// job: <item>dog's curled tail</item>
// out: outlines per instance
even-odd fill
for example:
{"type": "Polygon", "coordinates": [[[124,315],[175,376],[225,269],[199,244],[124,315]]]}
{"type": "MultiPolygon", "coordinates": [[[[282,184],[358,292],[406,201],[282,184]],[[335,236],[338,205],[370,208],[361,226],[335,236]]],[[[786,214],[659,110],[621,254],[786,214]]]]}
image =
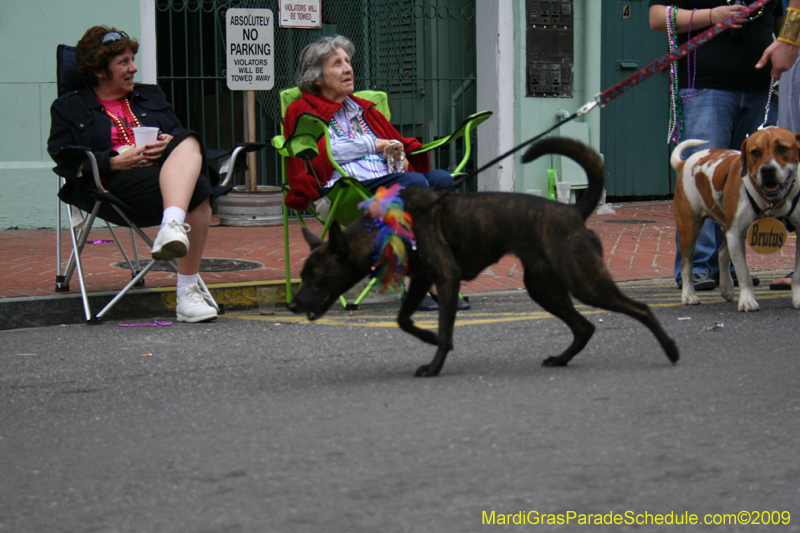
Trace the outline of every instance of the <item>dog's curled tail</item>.
{"type": "Polygon", "coordinates": [[[673,168],[677,170],[678,166],[682,161],[681,156],[684,151],[688,149],[698,147],[704,145],[709,141],[700,140],[696,139],[690,139],[682,142],[675,147],[671,155],[670,160],[670,164],[673,168]]]}
{"type": "Polygon", "coordinates": [[[561,137],[548,137],[533,144],[522,156],[523,163],[530,162],[545,154],[557,154],[568,157],[576,162],[584,169],[588,178],[588,188],[575,204],[585,220],[593,213],[602,195],[604,184],[604,165],[601,156],[590,147],[581,142],[574,139],[561,137]]]}

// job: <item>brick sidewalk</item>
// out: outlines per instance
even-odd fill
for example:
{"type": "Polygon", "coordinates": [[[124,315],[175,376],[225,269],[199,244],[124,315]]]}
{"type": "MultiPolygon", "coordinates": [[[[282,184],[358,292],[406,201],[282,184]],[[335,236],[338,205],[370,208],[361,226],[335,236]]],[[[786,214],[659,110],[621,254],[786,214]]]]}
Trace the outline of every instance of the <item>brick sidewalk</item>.
{"type": "MultiPolygon", "coordinates": [[[[587,224],[601,239],[607,264],[615,280],[620,281],[671,278],[676,247],[671,202],[616,203],[616,214],[591,216],[587,224]]],[[[203,273],[207,284],[249,284],[284,280],[283,227],[211,227],[205,256],[209,258],[252,261],[256,263],[256,269],[203,273]]],[[[53,295],[56,275],[55,234],[54,230],[0,230],[0,298],[53,295]]],[[[88,291],[103,291],[120,289],[131,276],[127,271],[109,265],[124,260],[114,243],[88,244],[83,255],[88,291]]],[[[515,257],[507,256],[481,274],[476,280],[462,284],[462,294],[523,288],[521,266],[515,257]]],[[[748,249],[748,264],[752,272],[767,271],[789,272],[793,269],[796,239],[793,233],[782,252],[766,256],[748,249]]],[[[292,221],[290,231],[292,276],[297,278],[309,250],[302,238],[299,223],[292,221]]],[[[146,287],[175,287],[175,274],[167,272],[150,272],[146,277],[146,287]]],[[[92,235],[95,241],[111,240],[111,234],[104,228],[95,228],[92,235]]],[[[65,230],[62,245],[66,259],[69,250],[69,234],[65,230]]],[[[117,232],[121,242],[129,242],[128,229],[117,232]]],[[[149,250],[139,247],[139,256],[149,260],[149,250]]],[[[146,233],[154,238],[157,228],[149,228],[146,233]]],[[[76,293],[79,284],[73,282],[71,287],[76,293]]],[[[316,222],[309,226],[318,228],[316,222]]]]}

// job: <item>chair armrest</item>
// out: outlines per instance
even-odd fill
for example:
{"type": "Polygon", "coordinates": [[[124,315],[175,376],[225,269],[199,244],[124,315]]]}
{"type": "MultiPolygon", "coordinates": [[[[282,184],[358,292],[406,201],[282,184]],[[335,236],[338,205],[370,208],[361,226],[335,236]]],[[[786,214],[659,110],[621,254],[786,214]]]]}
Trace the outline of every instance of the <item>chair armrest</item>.
{"type": "Polygon", "coordinates": [[[210,158],[208,149],[206,155],[206,159],[220,159],[220,166],[219,171],[220,175],[225,177],[221,181],[221,185],[227,185],[232,178],[233,174],[247,169],[247,164],[244,158],[239,159],[240,155],[260,150],[266,147],[266,143],[252,142],[245,142],[235,147],[234,149],[216,156],[212,153],[210,158]]]}
{"type": "Polygon", "coordinates": [[[483,122],[489,118],[493,113],[487,110],[476,113],[466,118],[462,123],[459,128],[449,135],[432,142],[425,144],[421,147],[411,154],[419,154],[452,142],[463,136],[479,126],[483,122]]]}
{"type": "Polygon", "coordinates": [[[89,147],[72,145],[68,145],[60,148],[56,153],[58,155],[62,155],[70,159],[74,158],[76,165],[78,168],[78,175],[82,171],[84,159],[88,158],[91,166],[95,188],[99,191],[106,192],[101,183],[98,165],[94,154],[89,147]]]}
{"type": "Polygon", "coordinates": [[[272,142],[273,145],[283,157],[293,157],[309,161],[319,154],[317,144],[323,136],[328,137],[328,126],[319,116],[309,113],[302,113],[297,119],[293,132],[287,137],[280,135],[273,137],[272,142]]]}

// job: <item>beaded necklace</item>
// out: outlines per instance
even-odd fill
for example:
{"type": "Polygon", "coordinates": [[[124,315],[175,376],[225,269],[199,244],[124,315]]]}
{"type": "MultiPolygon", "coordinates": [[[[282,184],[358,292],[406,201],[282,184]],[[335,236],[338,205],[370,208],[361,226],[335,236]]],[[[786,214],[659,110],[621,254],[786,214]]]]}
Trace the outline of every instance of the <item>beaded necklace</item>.
{"type": "MultiPolygon", "coordinates": [[[[671,141],[677,142],[680,125],[680,103],[678,93],[678,61],[673,61],[670,65],[670,91],[671,109],[668,130],[668,143],[671,141]]],[[[677,36],[677,18],[678,6],[667,6],[666,13],[666,21],[669,49],[671,53],[677,46],[676,40],[677,36]]]]}
{"type": "MultiPolygon", "coordinates": [[[[350,127],[347,132],[342,127],[338,122],[334,115],[329,124],[333,129],[338,137],[356,139],[362,136],[368,135],[377,141],[377,136],[373,133],[361,115],[357,114],[352,119],[348,116],[346,107],[343,107],[346,120],[350,127]]],[[[375,172],[375,169],[364,166],[358,161],[363,160],[385,165],[388,172],[389,168],[388,165],[380,155],[376,154],[370,154],[352,162],[368,172],[375,172]]]]}
{"type": "Polygon", "coordinates": [[[97,95],[96,96],[103,110],[110,118],[116,127],[124,145],[136,147],[132,128],[141,126],[140,122],[133,112],[129,100],[127,96],[121,99],[124,114],[125,112],[132,119],[130,123],[126,116],[125,120],[108,110],[97,95]]]}
{"type": "MultiPolygon", "coordinates": [[[[748,17],[748,21],[751,22],[762,16],[764,12],[766,4],[761,6],[761,7],[757,13],[748,17]]],[[[737,0],[727,0],[727,5],[746,5],[746,2],[741,1],[737,0]]]]}

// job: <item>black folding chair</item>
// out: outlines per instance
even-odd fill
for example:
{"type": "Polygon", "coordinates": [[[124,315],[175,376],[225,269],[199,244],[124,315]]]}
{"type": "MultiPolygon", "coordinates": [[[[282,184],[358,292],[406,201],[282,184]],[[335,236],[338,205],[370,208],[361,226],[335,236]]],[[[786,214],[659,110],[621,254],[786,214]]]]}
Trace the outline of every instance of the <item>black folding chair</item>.
{"type": "MultiPolygon", "coordinates": [[[[154,244],[135,222],[136,213],[123,201],[103,188],[96,159],[90,148],[78,146],[64,146],[57,151],[62,157],[76,160],[76,166],[81,166],[87,157],[92,167],[92,176],[79,176],[80,186],[85,188],[88,183],[89,208],[87,204],[75,205],[63,193],[57,200],[57,263],[56,292],[69,292],[69,283],[73,275],[77,271],[86,319],[88,323],[99,323],[108,311],[133,288],[144,284],[144,277],[157,263],[153,259],[143,267],[139,260],[135,235],[139,235],[150,249],[154,244]],[[104,220],[131,271],[132,280],[99,312],[92,316],[85,281],[81,254],[87,242],[94,223],[97,218],[104,220]],[[61,240],[62,202],[67,204],[72,250],[65,265],[62,261],[61,240]],[[112,224],[130,228],[132,242],[130,256],[118,239],[112,224]],[[114,211],[105,210],[107,219],[100,217],[100,211],[103,205],[109,205],[114,211]]],[[[206,160],[219,160],[220,185],[214,188],[216,194],[223,193],[234,174],[247,169],[246,158],[240,155],[265,148],[264,143],[244,143],[229,151],[206,150],[206,160]]],[[[82,89],[84,84],[78,72],[75,47],[61,44],[57,49],[57,83],[58,97],[68,92],[82,89]]],[[[59,192],[69,178],[59,175],[57,181],[59,192]]],[[[174,261],[166,261],[169,269],[178,272],[174,261]]],[[[210,292],[201,278],[198,283],[203,291],[210,292]]],[[[210,298],[216,308],[220,310],[214,300],[210,298]]]]}

